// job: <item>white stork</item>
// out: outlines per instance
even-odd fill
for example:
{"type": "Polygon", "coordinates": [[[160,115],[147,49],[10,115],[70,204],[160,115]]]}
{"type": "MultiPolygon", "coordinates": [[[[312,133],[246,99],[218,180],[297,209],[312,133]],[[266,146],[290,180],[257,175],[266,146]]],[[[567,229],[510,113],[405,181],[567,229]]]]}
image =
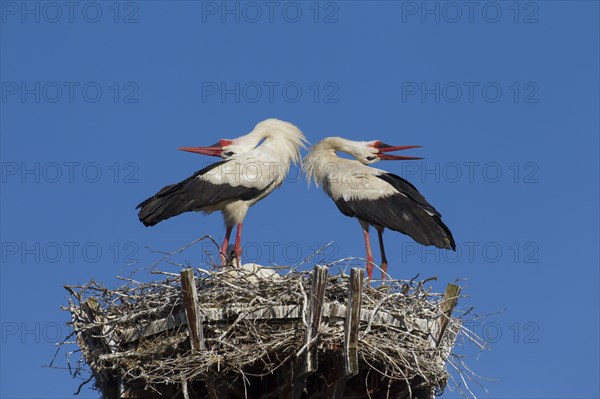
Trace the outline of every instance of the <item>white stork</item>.
{"type": "Polygon", "coordinates": [[[158,193],[139,204],[139,220],[147,226],[152,226],[171,217],[190,211],[200,211],[208,214],[215,211],[223,212],[226,229],[225,237],[221,250],[221,259],[224,266],[227,261],[227,249],[230,235],[234,225],[237,225],[235,248],[235,259],[240,266],[242,224],[249,207],[265,197],[282,184],[289,170],[291,163],[300,163],[300,148],[305,148],[306,139],[301,131],[290,123],[275,119],[268,119],[258,123],[250,133],[232,140],[224,139],[209,147],[184,147],[179,150],[220,157],[224,159],[197,172],[181,182],[164,187],[158,193]]]}
{"type": "Polygon", "coordinates": [[[329,137],[313,146],[303,162],[303,168],[309,182],[313,179],[317,186],[321,185],[325,192],[335,203],[340,211],[346,216],[357,218],[363,230],[366,248],[366,266],[369,279],[372,279],[373,260],[369,237],[369,225],[377,229],[382,260],[381,265],[384,280],[388,264],[385,253],[382,235],[385,227],[407,235],[423,245],[455,250],[455,242],[449,229],[441,220],[441,214],[432,207],[411,183],[396,175],[382,170],[367,166],[380,160],[408,160],[422,158],[385,154],[391,151],[415,148],[420,146],[391,146],[378,141],[359,142],[336,137],[329,137]],[[355,160],[338,157],[337,152],[342,152],[353,156],[355,160]]]}

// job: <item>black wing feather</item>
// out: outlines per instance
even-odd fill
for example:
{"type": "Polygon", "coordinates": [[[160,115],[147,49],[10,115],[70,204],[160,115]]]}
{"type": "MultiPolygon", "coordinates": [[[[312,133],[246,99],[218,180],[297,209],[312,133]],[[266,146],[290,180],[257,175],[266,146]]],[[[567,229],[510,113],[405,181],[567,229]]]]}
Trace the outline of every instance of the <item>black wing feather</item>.
{"type": "Polygon", "coordinates": [[[441,214],[431,205],[427,201],[424,197],[417,189],[413,184],[399,176],[395,174],[391,173],[387,173],[376,176],[385,181],[391,185],[397,190],[401,193],[407,196],[420,205],[425,209],[441,217],[441,214]]]}
{"type": "Polygon", "coordinates": [[[442,222],[440,214],[425,199],[412,184],[396,175],[391,174],[377,176],[393,186],[401,193],[373,200],[366,200],[357,199],[345,200],[341,198],[335,201],[338,208],[344,215],[361,219],[373,225],[385,227],[400,232],[409,236],[419,243],[425,245],[433,245],[440,248],[455,249],[455,242],[449,228],[442,222]]]}
{"type": "Polygon", "coordinates": [[[250,200],[262,194],[269,186],[262,189],[239,186],[232,186],[228,184],[214,184],[198,178],[198,177],[229,161],[225,160],[215,163],[195,173],[181,182],[164,187],[158,193],[139,204],[135,209],[140,209],[138,216],[141,222],[148,226],[153,226],[162,221],[185,212],[202,210],[202,208],[228,200],[250,200]]]}

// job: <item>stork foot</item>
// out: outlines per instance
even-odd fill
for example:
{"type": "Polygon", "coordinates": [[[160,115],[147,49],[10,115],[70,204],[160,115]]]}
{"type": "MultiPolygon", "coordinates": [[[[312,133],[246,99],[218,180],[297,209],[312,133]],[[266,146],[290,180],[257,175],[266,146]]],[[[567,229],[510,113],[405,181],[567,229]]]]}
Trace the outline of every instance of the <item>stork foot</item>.
{"type": "Polygon", "coordinates": [[[237,247],[235,247],[230,256],[231,263],[233,267],[241,267],[241,248],[237,247]]]}

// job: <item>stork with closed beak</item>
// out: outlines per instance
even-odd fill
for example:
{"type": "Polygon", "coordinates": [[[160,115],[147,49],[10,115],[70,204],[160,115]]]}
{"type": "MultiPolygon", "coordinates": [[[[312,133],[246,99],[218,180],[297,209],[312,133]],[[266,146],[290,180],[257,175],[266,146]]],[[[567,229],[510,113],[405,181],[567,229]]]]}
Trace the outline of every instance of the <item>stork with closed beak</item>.
{"type": "Polygon", "coordinates": [[[153,196],[138,205],[140,221],[147,226],[153,226],[162,221],[185,212],[194,211],[208,214],[218,210],[223,213],[226,231],[220,254],[222,264],[226,265],[228,258],[226,253],[232,228],[237,225],[236,239],[234,248],[236,261],[240,266],[242,224],[249,207],[264,198],[283,183],[292,163],[300,163],[300,148],[305,148],[306,139],[301,131],[290,123],[275,119],[268,119],[258,123],[250,133],[235,139],[223,139],[210,147],[184,147],[179,150],[224,158],[223,159],[195,173],[181,182],[166,186],[153,196]]]}
{"type": "Polygon", "coordinates": [[[377,229],[382,260],[381,265],[384,280],[386,275],[388,262],[386,258],[382,234],[385,228],[397,231],[407,235],[423,245],[455,250],[455,243],[449,228],[441,221],[441,214],[429,204],[413,185],[399,176],[366,165],[383,160],[410,160],[422,158],[387,154],[388,152],[420,147],[418,146],[391,146],[378,141],[359,142],[337,137],[329,137],[313,146],[303,162],[303,168],[309,183],[314,180],[335,203],[340,211],[346,216],[357,218],[362,228],[366,247],[366,266],[369,279],[372,279],[373,259],[369,236],[369,225],[377,229]],[[338,157],[337,152],[342,152],[353,156],[355,160],[338,157]]]}

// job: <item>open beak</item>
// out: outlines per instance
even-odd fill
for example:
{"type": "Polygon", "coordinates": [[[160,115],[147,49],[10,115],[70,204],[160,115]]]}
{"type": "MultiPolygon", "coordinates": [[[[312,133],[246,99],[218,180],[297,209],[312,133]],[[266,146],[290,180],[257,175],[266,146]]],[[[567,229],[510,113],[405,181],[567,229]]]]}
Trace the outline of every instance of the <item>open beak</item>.
{"type": "Polygon", "coordinates": [[[212,145],[207,147],[183,147],[177,149],[179,150],[189,152],[206,155],[220,157],[223,151],[223,140],[222,140],[212,145]]]}
{"type": "Polygon", "coordinates": [[[415,160],[424,159],[420,157],[407,156],[384,154],[388,152],[404,150],[422,147],[417,145],[401,146],[393,146],[380,142],[376,142],[374,146],[379,150],[377,156],[382,160],[415,160]]]}

